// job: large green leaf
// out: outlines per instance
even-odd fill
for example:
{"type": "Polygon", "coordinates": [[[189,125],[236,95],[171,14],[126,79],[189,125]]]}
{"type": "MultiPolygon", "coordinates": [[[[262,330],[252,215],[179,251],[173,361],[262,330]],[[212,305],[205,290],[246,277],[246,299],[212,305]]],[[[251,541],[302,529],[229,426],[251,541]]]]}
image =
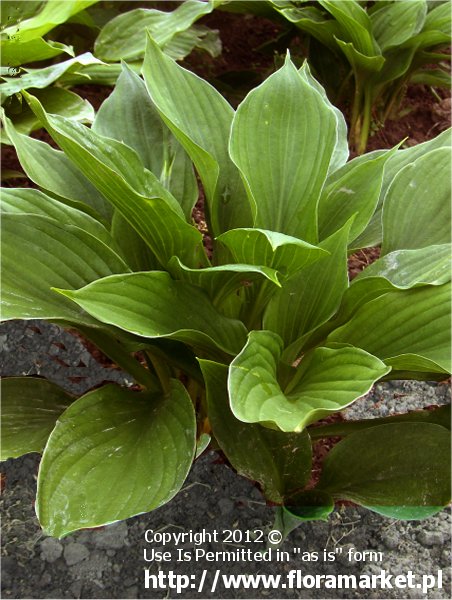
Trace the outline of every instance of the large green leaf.
{"type": "Polygon", "coordinates": [[[278,366],[283,347],[281,338],[270,331],[254,331],[249,334],[248,342],[242,351],[230,364],[228,384],[231,407],[234,414],[238,419],[247,423],[259,423],[274,424],[283,431],[301,431],[309,424],[343,408],[369,391],[373,384],[391,370],[377,358],[357,348],[348,347],[334,348],[318,348],[304,358],[284,391],[277,380],[278,366]]]}
{"type": "Polygon", "coordinates": [[[441,426],[430,423],[399,423],[383,425],[366,429],[349,435],[331,450],[323,464],[322,475],[317,489],[331,494],[338,499],[347,499],[388,516],[401,519],[413,519],[425,517],[438,511],[450,502],[450,432],[441,426]]]}
{"type": "Polygon", "coordinates": [[[118,252],[110,232],[97,220],[88,214],[74,207],[69,206],[49,196],[38,190],[31,188],[2,188],[2,201],[0,209],[2,213],[23,213],[47,216],[55,221],[69,225],[73,225],[81,229],[95,237],[118,252]]]}
{"type": "Polygon", "coordinates": [[[42,452],[48,438],[59,416],[73,400],[70,395],[49,381],[35,377],[12,377],[3,379],[1,386],[2,396],[1,423],[2,431],[1,460],[18,457],[29,452],[42,452]]]}
{"type": "Polygon", "coordinates": [[[265,265],[279,271],[288,277],[310,264],[327,255],[326,251],[294,237],[277,232],[253,228],[232,229],[219,236],[217,240],[226,246],[237,262],[258,266],[265,265]]]}
{"type": "Polygon", "coordinates": [[[146,42],[146,30],[164,51],[177,34],[186,30],[199,18],[211,12],[214,7],[213,1],[204,2],[197,0],[187,0],[171,11],[161,11],[153,9],[138,8],[119,15],[107,23],[101,31],[95,43],[95,53],[100,59],[111,62],[122,60],[137,60],[144,57],[146,42]]]}
{"type": "Polygon", "coordinates": [[[57,42],[47,41],[42,38],[37,38],[25,42],[21,42],[19,33],[10,36],[10,38],[2,42],[1,47],[1,54],[2,64],[7,65],[11,73],[11,67],[17,67],[23,64],[47,60],[64,53],[74,57],[74,52],[73,47],[57,42]]]}
{"type": "Polygon", "coordinates": [[[382,52],[384,52],[389,48],[400,45],[421,31],[424,25],[425,18],[427,14],[427,4],[425,0],[399,0],[384,5],[370,16],[372,31],[382,52]]]}
{"type": "Polygon", "coordinates": [[[387,191],[397,173],[407,165],[414,162],[419,158],[434,150],[439,148],[450,147],[452,142],[451,129],[448,129],[429,141],[398,151],[392,155],[386,164],[384,174],[378,205],[373,217],[365,231],[355,240],[353,244],[355,248],[361,248],[376,245],[382,242],[382,212],[383,202],[387,191]]]}
{"type": "Polygon", "coordinates": [[[80,528],[96,527],[152,510],[170,500],[180,489],[187,475],[194,456],[196,428],[193,406],[190,398],[180,382],[172,380],[170,392],[166,395],[131,392],[111,384],[87,394],[72,404],[61,416],[46,445],[39,472],[36,510],[42,527],[47,534],[60,537],[80,528]]]}
{"type": "Polygon", "coordinates": [[[234,110],[219,93],[205,81],[181,67],[163,53],[151,38],[149,38],[143,68],[143,75],[149,92],[163,119],[190,156],[198,171],[205,190],[207,202],[207,217],[214,236],[233,228],[251,226],[252,222],[251,211],[239,173],[229,157],[227,144],[234,110]]]}
{"type": "Polygon", "coordinates": [[[148,245],[164,266],[172,256],[177,255],[189,266],[200,266],[207,261],[202,246],[202,237],[197,229],[185,221],[182,210],[172,195],[161,185],[156,176],[144,168],[136,152],[124,144],[100,135],[78,123],[57,116],[47,115],[35,98],[26,95],[31,107],[66,154],[93,184],[121,213],[148,245]]]}
{"type": "Polygon", "coordinates": [[[446,244],[428,246],[424,248],[405,250],[396,250],[385,255],[367,267],[355,278],[353,285],[357,282],[369,277],[382,277],[390,281],[393,286],[400,288],[409,288],[422,285],[439,285],[449,282],[451,278],[450,266],[451,262],[451,244],[446,244]]]}
{"type": "Polygon", "coordinates": [[[350,0],[346,2],[338,2],[331,0],[319,0],[319,4],[331,14],[335,18],[339,25],[340,29],[340,38],[353,44],[357,51],[368,56],[374,55],[378,51],[378,47],[372,35],[372,24],[369,16],[356,0],[350,0]]]}
{"type": "Polygon", "coordinates": [[[95,132],[122,142],[134,149],[141,159],[144,166],[155,174],[181,205],[188,221],[191,217],[191,212],[198,197],[198,189],[191,162],[182,148],[164,124],[150,98],[143,81],[135,72],[124,64],[122,73],[119,77],[113,92],[103,103],[97,114],[92,128],[95,132]]]}
{"type": "Polygon", "coordinates": [[[354,240],[365,228],[369,222],[375,210],[379,198],[385,165],[392,152],[377,155],[371,154],[356,158],[332,174],[327,180],[321,195],[319,205],[319,239],[325,239],[343,226],[351,217],[355,215],[349,234],[349,241],[354,240]]]}
{"type": "Polygon", "coordinates": [[[237,110],[231,130],[230,155],[241,172],[256,210],[255,226],[260,228],[277,231],[300,238],[312,243],[317,242],[317,206],[321,190],[325,180],[336,143],[336,115],[321,95],[297,70],[288,57],[283,68],[271,76],[260,86],[249,93],[237,110]],[[320,139],[316,134],[320,129],[322,133],[320,139]]]}
{"type": "Polygon", "coordinates": [[[254,282],[266,280],[271,282],[277,286],[281,287],[276,270],[263,266],[256,266],[248,264],[229,264],[199,269],[191,269],[182,264],[176,256],[169,263],[168,269],[174,277],[203,288],[208,294],[215,306],[220,306],[223,301],[243,287],[247,287],[254,282]]]}
{"type": "Polygon", "coordinates": [[[43,189],[64,199],[81,203],[91,207],[108,223],[111,219],[113,211],[111,206],[102,195],[86,178],[64,153],[43,142],[17,132],[9,119],[5,118],[4,122],[6,131],[17,152],[21,164],[28,177],[43,189]]]}
{"type": "MultiPolygon", "coordinates": [[[[342,296],[348,285],[347,264],[347,243],[349,236],[350,221],[337,232],[321,243],[320,247],[330,253],[320,261],[306,267],[295,275],[283,286],[282,290],[276,292],[268,304],[264,317],[264,328],[278,333],[283,340],[286,348],[302,336],[323,323],[332,316],[339,306],[342,296]]],[[[297,355],[298,348],[295,342],[294,347],[294,353],[289,362],[293,361],[297,355]]]]}
{"type": "Polygon", "coordinates": [[[348,322],[331,333],[327,342],[337,342],[355,345],[385,360],[409,354],[413,354],[430,360],[438,364],[442,370],[450,370],[450,283],[439,286],[429,286],[405,290],[390,291],[362,305],[348,322]]]}
{"type": "Polygon", "coordinates": [[[402,249],[423,248],[427,246],[450,243],[451,239],[450,225],[451,219],[451,148],[439,148],[419,158],[413,163],[406,166],[396,175],[386,195],[383,210],[383,233],[382,254],[386,254],[395,250],[402,249]]]}
{"type": "Polygon", "coordinates": [[[168,273],[159,271],[135,273],[105,278],[76,291],[58,290],[102,322],[114,325],[129,332],[150,338],[169,337],[191,344],[209,349],[218,348],[231,354],[238,353],[245,341],[246,331],[244,325],[239,321],[227,318],[218,313],[205,292],[186,282],[172,280],[168,273]]]}
{"type": "Polygon", "coordinates": [[[72,289],[77,289],[95,280],[114,273],[124,273],[130,271],[123,261],[111,248],[94,236],[78,227],[37,214],[2,214],[2,319],[61,319],[75,323],[93,324],[93,320],[67,299],[51,291],[51,287],[62,287],[72,289]]]}
{"type": "Polygon", "coordinates": [[[227,382],[228,366],[200,359],[201,366],[206,383],[209,420],[216,440],[232,465],[238,473],[259,483],[267,499],[280,504],[284,499],[305,486],[309,479],[311,467],[311,443],[306,432],[294,434],[269,429],[257,424],[244,423],[236,418],[230,410],[227,392],[227,382]]]}

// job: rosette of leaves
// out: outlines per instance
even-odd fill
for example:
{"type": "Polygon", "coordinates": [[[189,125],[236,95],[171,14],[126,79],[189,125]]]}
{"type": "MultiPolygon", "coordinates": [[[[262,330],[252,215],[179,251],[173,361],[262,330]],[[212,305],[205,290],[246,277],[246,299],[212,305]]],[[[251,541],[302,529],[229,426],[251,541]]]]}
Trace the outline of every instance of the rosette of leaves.
{"type": "Polygon", "coordinates": [[[280,506],[279,523],[286,531],[307,519],[327,518],[337,500],[348,500],[394,518],[421,518],[442,509],[450,500],[448,408],[320,427],[316,422],[349,406],[381,379],[444,379],[449,371],[450,132],[411,149],[374,152],[349,161],[345,121],[304,65],[299,71],[288,57],[283,67],[248,95],[235,111],[212,86],[167,57],[150,38],[142,70],[144,81],[125,65],[114,91],[99,110],[92,128],[45,112],[37,97],[24,93],[28,103],[60,149],[21,135],[7,118],[4,123],[26,173],[40,189],[4,189],[2,213],[3,319],[45,319],[79,330],[137,381],[133,389],[107,384],[76,399],[43,378],[10,378],[3,381],[3,457],[14,457],[29,452],[42,452],[36,507],[44,531],[61,537],[75,530],[109,523],[151,510],[170,500],[181,488],[194,458],[213,440],[237,472],[257,482],[268,500],[280,506]],[[370,238],[382,245],[382,256],[350,284],[347,274],[347,254],[370,238]],[[207,225],[215,246],[209,254],[190,215],[198,196],[195,169],[204,189],[207,225]],[[343,439],[328,453],[320,480],[312,490],[311,478],[313,442],[333,435],[343,439]]]}
{"type": "Polygon", "coordinates": [[[324,0],[314,2],[283,0],[265,0],[261,2],[226,2],[221,5],[221,9],[242,12],[252,12],[271,17],[271,8],[286,22],[292,23],[296,28],[308,34],[312,41],[308,52],[310,61],[316,72],[328,86],[328,92],[335,102],[350,99],[351,110],[350,125],[350,142],[359,154],[365,151],[372,122],[382,123],[398,109],[407,82],[422,83],[437,87],[450,87],[450,57],[440,51],[451,44],[451,1],[405,0],[379,0],[375,2],[324,0]],[[338,60],[345,68],[338,68],[338,60]]]}

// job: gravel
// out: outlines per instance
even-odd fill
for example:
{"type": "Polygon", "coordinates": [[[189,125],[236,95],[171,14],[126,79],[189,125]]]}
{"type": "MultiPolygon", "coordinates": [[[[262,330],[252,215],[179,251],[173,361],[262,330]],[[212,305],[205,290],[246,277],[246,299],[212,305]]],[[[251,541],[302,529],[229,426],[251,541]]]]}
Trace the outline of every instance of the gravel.
{"type": "MultiPolygon", "coordinates": [[[[237,563],[195,562],[146,562],[144,552],[152,547],[144,539],[146,530],[189,531],[238,529],[243,531],[261,529],[266,535],[273,526],[274,513],[252,483],[235,475],[225,464],[218,464],[218,455],[208,451],[197,460],[183,489],[170,503],[150,513],[99,529],[80,531],[61,540],[44,537],[34,513],[34,502],[39,455],[33,454],[3,463],[6,484],[3,496],[2,590],[3,598],[308,598],[451,598],[450,563],[451,516],[449,508],[421,522],[399,522],[359,508],[342,506],[336,509],[327,522],[307,522],[294,531],[280,548],[290,553],[290,561],[237,563]],[[264,573],[285,576],[294,567],[304,574],[377,574],[383,569],[395,575],[411,571],[419,575],[443,573],[442,589],[435,588],[422,595],[418,589],[395,590],[268,589],[219,590],[213,595],[184,590],[178,595],[175,590],[151,590],[144,587],[144,568],[156,575],[161,570],[200,577],[203,569],[207,569],[210,580],[216,568],[227,574],[264,573]],[[348,551],[382,552],[382,560],[348,560],[348,551]],[[336,561],[313,560],[314,553],[321,556],[324,549],[335,552],[336,561]],[[301,560],[301,554],[294,555],[295,547],[311,560],[301,560]]],[[[53,325],[40,322],[8,322],[0,328],[1,352],[4,375],[41,374],[78,395],[105,380],[131,384],[122,373],[98,364],[77,338],[53,325]]],[[[391,382],[380,385],[348,410],[348,418],[383,416],[429,405],[447,403],[450,396],[447,386],[415,382],[391,382]]],[[[225,550],[225,544],[210,542],[201,547],[215,551],[225,550]]],[[[185,544],[183,550],[193,551],[193,544],[185,544]]],[[[261,544],[255,544],[254,549],[264,549],[261,544]]]]}

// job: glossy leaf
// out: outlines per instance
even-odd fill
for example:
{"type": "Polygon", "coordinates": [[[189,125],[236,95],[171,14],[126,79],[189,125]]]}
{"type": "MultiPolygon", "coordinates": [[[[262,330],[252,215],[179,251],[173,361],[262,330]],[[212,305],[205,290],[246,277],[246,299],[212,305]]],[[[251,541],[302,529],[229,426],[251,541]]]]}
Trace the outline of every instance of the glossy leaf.
{"type": "Polygon", "coordinates": [[[93,320],[67,299],[51,291],[52,286],[73,289],[81,287],[90,282],[114,273],[126,273],[129,269],[123,261],[111,248],[89,233],[73,225],[67,225],[50,218],[36,214],[2,214],[2,319],[61,319],[75,323],[93,324],[93,320]],[[21,256],[20,269],[17,268],[17,257],[21,256]]]}
{"type": "Polygon", "coordinates": [[[420,32],[423,27],[427,13],[427,4],[425,0],[400,0],[385,5],[371,14],[370,19],[373,34],[382,52],[385,52],[388,48],[401,45],[407,40],[420,32]]]}
{"type": "Polygon", "coordinates": [[[255,227],[276,231],[297,237],[312,243],[317,242],[317,206],[321,190],[326,177],[336,142],[336,115],[323,99],[321,94],[300,75],[290,59],[286,59],[285,65],[257,88],[251,91],[238,108],[232,124],[230,147],[230,154],[241,173],[256,211],[255,227]],[[323,133],[320,138],[314,133],[320,129],[323,133]]]}
{"type": "Polygon", "coordinates": [[[404,423],[402,424],[388,424],[363,430],[349,435],[332,449],[324,462],[318,489],[331,494],[337,499],[346,499],[395,518],[410,519],[423,518],[438,511],[450,502],[450,434],[447,429],[435,424],[427,423],[404,423]]]}
{"type": "Polygon", "coordinates": [[[290,383],[282,390],[277,379],[278,365],[282,350],[282,341],[277,335],[269,331],[254,331],[249,334],[248,342],[242,351],[231,363],[229,372],[228,387],[232,411],[237,418],[247,423],[272,423],[283,431],[301,431],[309,424],[343,408],[369,391],[373,384],[391,370],[375,357],[357,348],[348,347],[338,348],[318,348],[302,360],[290,383]]]}
{"type": "Polygon", "coordinates": [[[256,228],[244,228],[231,230],[219,236],[217,240],[227,247],[237,262],[252,265],[265,265],[279,271],[288,277],[319,259],[327,256],[327,251],[297,238],[273,231],[264,230],[256,228]]]}
{"type": "Polygon", "coordinates": [[[226,318],[217,312],[206,294],[197,287],[185,282],[172,280],[168,273],[159,271],[135,273],[105,278],[76,291],[58,290],[99,320],[144,337],[154,338],[169,337],[194,345],[212,349],[218,348],[228,353],[237,353],[244,344],[246,332],[244,325],[239,321],[226,318]]]}
{"type": "Polygon", "coordinates": [[[182,145],[194,163],[204,186],[207,202],[207,218],[214,236],[232,228],[252,226],[251,209],[238,171],[230,159],[227,146],[233,114],[233,109],[219,93],[205,81],[176,64],[173,60],[163,54],[153,40],[149,38],[143,66],[143,76],[150,95],[164,121],[182,145]]]}
{"type": "Polygon", "coordinates": [[[432,151],[403,168],[395,177],[386,195],[383,211],[383,232],[382,255],[386,254],[395,250],[402,249],[423,248],[427,246],[450,243],[451,239],[450,229],[451,213],[450,199],[451,193],[451,148],[443,148],[432,151]]]}
{"type": "Polygon", "coordinates": [[[306,432],[292,434],[266,428],[258,424],[243,423],[236,418],[230,409],[226,386],[227,382],[228,366],[201,359],[200,363],[206,383],[209,420],[216,440],[232,465],[239,474],[259,483],[267,499],[273,502],[279,503],[299,489],[304,487],[309,479],[311,468],[311,443],[306,432]]]}
{"type": "Polygon", "coordinates": [[[287,347],[294,343],[294,354],[289,362],[295,360],[298,350],[296,342],[302,336],[323,323],[332,316],[339,306],[342,296],[348,285],[348,279],[346,262],[347,243],[351,221],[319,245],[330,254],[322,258],[320,262],[306,267],[286,283],[281,291],[277,291],[270,301],[264,315],[263,327],[279,334],[287,347]]]}
{"type": "Polygon", "coordinates": [[[170,393],[166,396],[128,391],[112,385],[90,392],[72,404],[61,416],[47,443],[42,460],[38,480],[37,513],[44,532],[59,538],[79,528],[96,527],[152,510],[170,500],[181,488],[193,460],[196,441],[195,417],[190,397],[178,381],[172,380],[170,393]]]}
{"type": "Polygon", "coordinates": [[[348,322],[331,333],[327,342],[337,342],[355,345],[384,360],[407,354],[414,354],[435,362],[444,370],[450,370],[450,283],[438,287],[434,286],[421,287],[409,290],[399,290],[386,293],[360,307],[348,322]]]}
{"type": "Polygon", "coordinates": [[[2,64],[6,64],[10,67],[17,67],[23,64],[47,60],[64,53],[74,57],[74,52],[73,47],[57,42],[47,41],[40,37],[24,42],[20,40],[21,33],[12,34],[10,38],[1,43],[2,64]]]}
{"type": "Polygon", "coordinates": [[[42,452],[44,447],[57,419],[73,400],[72,396],[54,384],[46,380],[34,377],[11,377],[3,379],[1,387],[2,395],[2,436],[1,459],[15,458],[30,452],[42,452]]]}

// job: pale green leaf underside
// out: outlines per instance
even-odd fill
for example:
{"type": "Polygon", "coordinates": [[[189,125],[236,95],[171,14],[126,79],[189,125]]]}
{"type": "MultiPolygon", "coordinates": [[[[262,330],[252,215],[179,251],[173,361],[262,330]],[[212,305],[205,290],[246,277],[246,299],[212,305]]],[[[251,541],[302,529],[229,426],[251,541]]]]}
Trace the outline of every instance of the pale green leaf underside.
{"type": "Polygon", "coordinates": [[[232,229],[216,239],[227,247],[237,262],[252,265],[263,265],[279,271],[288,277],[310,264],[327,255],[327,251],[307,243],[300,239],[277,232],[253,228],[232,229]]]}
{"type": "Polygon", "coordinates": [[[277,379],[278,362],[282,351],[282,341],[277,335],[269,331],[252,331],[249,336],[246,346],[230,365],[228,388],[232,411],[237,418],[248,423],[272,423],[283,431],[301,431],[309,424],[343,408],[370,390],[373,384],[390,370],[380,360],[357,348],[318,348],[302,362],[288,387],[286,392],[281,389],[277,379]]]}
{"type": "Polygon", "coordinates": [[[192,345],[213,349],[218,348],[231,354],[236,354],[245,343],[246,329],[240,321],[223,317],[215,308],[205,292],[197,287],[185,282],[172,280],[168,272],[154,271],[115,276],[102,279],[76,291],[57,290],[75,302],[87,312],[101,321],[138,335],[151,338],[168,337],[180,340],[192,345]]]}
{"type": "Polygon", "coordinates": [[[327,341],[350,344],[362,348],[383,360],[405,354],[415,354],[437,363],[445,370],[450,370],[450,283],[439,286],[429,286],[406,290],[391,291],[361,306],[347,323],[330,334],[327,341]]]}
{"type": "Polygon", "coordinates": [[[59,419],[45,449],[38,477],[37,514],[44,531],[51,536],[61,537],[77,529],[100,526],[155,509],[171,499],[181,488],[193,460],[196,441],[196,426],[193,406],[190,398],[180,382],[172,380],[170,394],[163,396],[133,392],[111,385],[87,394],[72,404],[59,419]]]}
{"type": "Polygon", "coordinates": [[[324,463],[319,488],[341,499],[347,499],[387,515],[400,518],[420,518],[426,511],[435,512],[450,502],[450,433],[447,429],[433,423],[394,423],[369,428],[349,435],[331,450],[324,463]]]}
{"type": "Polygon", "coordinates": [[[18,457],[29,452],[42,452],[44,447],[57,419],[73,400],[71,396],[54,384],[46,380],[33,377],[11,377],[2,380],[1,389],[2,394],[1,445],[1,460],[18,457]]]}
{"type": "Polygon", "coordinates": [[[292,434],[263,427],[259,424],[245,423],[237,419],[230,410],[227,392],[227,384],[228,366],[200,359],[200,363],[206,383],[209,421],[212,426],[214,436],[226,456],[238,473],[260,484],[267,499],[273,502],[282,503],[287,496],[306,485],[310,475],[311,465],[311,445],[307,432],[292,434]]]}
{"type": "Polygon", "coordinates": [[[93,320],[67,299],[52,292],[50,287],[60,287],[68,289],[77,289],[93,281],[115,273],[124,273],[130,271],[123,261],[111,248],[89,233],[73,225],[65,225],[50,218],[35,214],[2,214],[2,318],[7,319],[61,319],[76,323],[93,324],[93,320]]]}
{"type": "Polygon", "coordinates": [[[285,65],[258,87],[250,92],[238,108],[233,121],[229,149],[231,157],[241,173],[256,210],[255,226],[264,229],[277,231],[300,238],[312,243],[317,242],[317,204],[336,143],[336,115],[317,90],[313,88],[297,70],[289,58],[285,65]]]}
{"type": "Polygon", "coordinates": [[[422,285],[439,285],[449,282],[451,278],[451,244],[446,244],[428,246],[423,248],[406,250],[396,250],[383,256],[363,270],[355,279],[352,285],[369,277],[382,277],[390,281],[393,286],[400,288],[409,288],[422,285]]]}

